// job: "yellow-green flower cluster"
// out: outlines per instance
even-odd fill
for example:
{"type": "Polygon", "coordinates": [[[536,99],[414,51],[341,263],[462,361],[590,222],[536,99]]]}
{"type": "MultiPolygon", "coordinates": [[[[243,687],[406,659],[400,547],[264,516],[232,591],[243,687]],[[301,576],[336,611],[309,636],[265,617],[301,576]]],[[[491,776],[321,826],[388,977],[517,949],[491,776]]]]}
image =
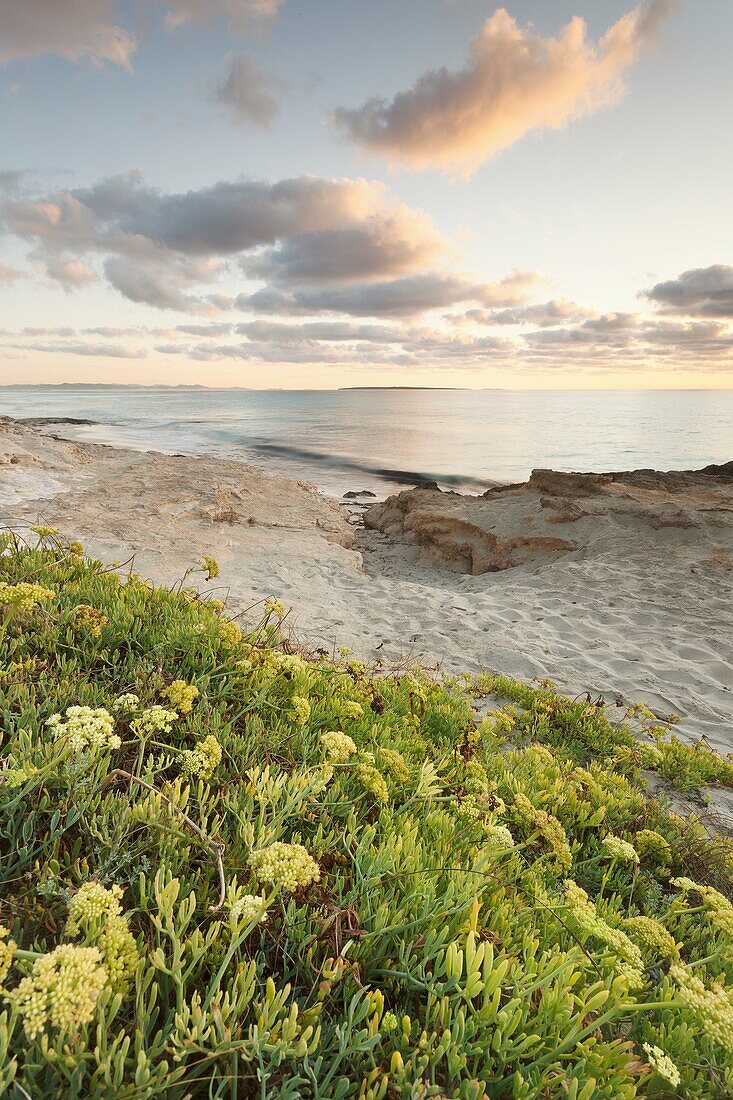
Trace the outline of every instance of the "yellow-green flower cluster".
{"type": "Polygon", "coordinates": [[[128,917],[123,913],[120,901],[123,891],[117,884],[108,889],[94,880],[84,884],[69,901],[69,917],[65,931],[67,936],[82,936],[87,944],[99,948],[107,974],[108,983],[114,991],[126,989],[135,971],[139,956],[136,942],[129,928],[128,917]]]}
{"type": "Polygon", "coordinates": [[[170,732],[174,722],[179,716],[176,712],[156,704],[143,710],[139,717],[132,722],[131,727],[138,736],[152,736],[170,732]]]}
{"type": "Polygon", "coordinates": [[[72,614],[73,623],[75,627],[87,630],[92,637],[100,637],[103,627],[109,624],[109,618],[104,614],[89,604],[80,604],[74,610],[72,614]]]}
{"type": "Polygon", "coordinates": [[[231,922],[235,925],[241,924],[246,925],[257,923],[266,923],[269,914],[265,906],[265,898],[259,895],[246,894],[234,901],[231,907],[230,914],[231,922]]]}
{"type": "Polygon", "coordinates": [[[32,1040],[42,1033],[47,1025],[62,1032],[74,1031],[92,1020],[98,997],[107,984],[108,977],[99,948],[63,944],[35,961],[30,975],[24,977],[16,988],[6,995],[23,1018],[24,1029],[28,1038],[32,1040]]]}
{"type": "Polygon", "coordinates": [[[455,804],[453,808],[456,815],[460,821],[466,824],[480,820],[485,814],[474,795],[469,795],[464,798],[459,799],[455,804]]]}
{"type": "Polygon", "coordinates": [[[273,597],[268,597],[265,601],[264,606],[266,615],[273,615],[281,621],[287,613],[287,610],[284,604],[280,601],[273,597]]]}
{"type": "Polygon", "coordinates": [[[279,672],[289,673],[293,676],[305,674],[309,673],[309,665],[300,655],[296,654],[283,653],[278,650],[273,649],[264,651],[264,663],[271,666],[279,672]]]}
{"type": "Polygon", "coordinates": [[[490,787],[488,777],[484,768],[478,761],[470,760],[464,766],[464,774],[463,785],[467,793],[473,795],[484,795],[488,794],[490,787]]]}
{"type": "Polygon", "coordinates": [[[519,824],[525,828],[539,832],[547,845],[557,866],[562,869],[569,869],[572,864],[572,856],[566,833],[560,821],[552,815],[543,810],[536,808],[522,792],[517,792],[514,801],[513,813],[519,824]]]}
{"type": "Polygon", "coordinates": [[[344,700],[340,706],[340,712],[342,716],[349,719],[358,720],[363,716],[363,708],[361,704],[352,700],[344,700]]]}
{"type": "Polygon", "coordinates": [[[16,584],[9,584],[0,580],[0,606],[10,606],[16,609],[26,611],[32,610],[37,604],[52,599],[57,595],[54,591],[40,585],[27,582],[20,582],[16,584]]]}
{"type": "Polygon", "coordinates": [[[396,1015],[391,1011],[387,1011],[384,1015],[381,1022],[380,1029],[383,1033],[389,1034],[397,1029],[399,1025],[399,1022],[396,1015]]]}
{"type": "Polygon", "coordinates": [[[199,696],[200,692],[196,686],[187,684],[184,680],[175,680],[160,693],[170,704],[171,708],[175,710],[179,715],[187,715],[191,712],[194,702],[199,696]]]}
{"type": "Polygon", "coordinates": [[[680,964],[670,967],[669,974],[678,987],[678,1000],[690,1011],[698,1027],[713,1041],[717,1043],[733,1056],[733,992],[727,989],[717,982],[713,982],[710,989],[686,967],[680,964]]]}
{"type": "Polygon", "coordinates": [[[411,773],[403,756],[399,751],[391,749],[380,749],[380,757],[391,776],[399,783],[407,783],[411,777],[411,773]]]}
{"type": "Polygon", "coordinates": [[[486,837],[490,844],[505,848],[510,848],[514,847],[515,842],[510,830],[505,826],[498,824],[488,823],[483,827],[486,837]]]}
{"type": "Polygon", "coordinates": [[[702,904],[709,916],[711,923],[729,937],[733,938],[733,904],[721,893],[713,887],[703,886],[697,884],[688,878],[680,877],[671,880],[672,884],[678,887],[685,895],[689,892],[696,892],[700,896],[702,904]]]}
{"type": "Polygon", "coordinates": [[[309,700],[305,697],[294,695],[291,700],[292,710],[296,724],[300,726],[305,726],[309,721],[311,714],[311,705],[309,700]]]}
{"type": "Polygon", "coordinates": [[[565,898],[571,917],[582,932],[595,938],[606,944],[616,957],[618,970],[627,978],[630,988],[637,988],[644,983],[644,966],[642,956],[638,947],[623,931],[613,928],[598,915],[595,907],[584,890],[572,880],[567,880],[565,884],[565,898]]]}
{"type": "Polygon", "coordinates": [[[181,754],[181,763],[184,773],[190,777],[196,777],[208,780],[221,762],[222,756],[222,749],[214,735],[208,735],[203,741],[198,744],[194,750],[185,750],[181,754]]]}
{"type": "Polygon", "coordinates": [[[203,555],[203,569],[206,574],[206,579],[211,580],[217,578],[220,572],[219,566],[216,560],[212,557],[208,555],[203,555]]]}
{"type": "Polygon", "coordinates": [[[63,718],[60,714],[54,714],[46,720],[46,725],[53,730],[57,740],[65,739],[74,752],[100,752],[106,748],[117,749],[121,743],[120,737],[114,733],[114,722],[109,712],[103,708],[91,708],[87,706],[72,706],[67,709],[63,718]]]}
{"type": "Polygon", "coordinates": [[[357,750],[357,746],[351,737],[341,731],[330,731],[322,734],[320,739],[326,759],[329,763],[336,764],[345,763],[357,750]]]}
{"type": "Polygon", "coordinates": [[[117,885],[107,888],[97,881],[89,881],[81,886],[69,901],[68,910],[69,914],[65,932],[70,936],[76,936],[87,926],[97,920],[106,921],[111,917],[120,915],[122,911],[120,902],[123,892],[121,887],[117,885]]]}
{"type": "Polygon", "coordinates": [[[17,945],[10,937],[10,930],[4,926],[0,925],[0,985],[4,981],[12,964],[17,945]]]}
{"type": "Polygon", "coordinates": [[[302,845],[276,842],[251,854],[249,862],[258,881],[271,884],[289,892],[308,886],[320,879],[320,868],[316,862],[302,845]]]}
{"type": "Polygon", "coordinates": [[[634,840],[636,849],[642,859],[647,858],[660,866],[667,866],[671,861],[671,847],[668,841],[655,830],[644,829],[635,834],[634,840]]]}
{"type": "Polygon", "coordinates": [[[677,1067],[670,1057],[660,1047],[647,1043],[643,1043],[643,1049],[647,1056],[649,1063],[658,1075],[670,1084],[673,1088],[677,1088],[681,1082],[681,1076],[677,1067]]]}
{"type": "Polygon", "coordinates": [[[23,785],[38,774],[39,769],[32,765],[26,763],[0,771],[0,776],[5,786],[9,789],[16,789],[23,785]]]}
{"type": "Polygon", "coordinates": [[[42,525],[31,525],[30,530],[38,535],[41,541],[47,538],[58,537],[60,533],[57,529],[49,525],[42,525]]]}
{"type": "Polygon", "coordinates": [[[133,693],[124,693],[115,699],[111,706],[111,710],[116,713],[134,711],[138,709],[140,702],[139,696],[133,693]]]}
{"type": "Polygon", "coordinates": [[[602,846],[606,852],[613,860],[624,863],[630,863],[635,864],[639,863],[639,856],[635,848],[629,843],[621,838],[609,833],[602,839],[602,846]]]}
{"type": "Polygon", "coordinates": [[[625,919],[623,923],[624,928],[633,941],[641,947],[642,953],[656,959],[663,959],[678,956],[678,950],[674,938],[664,926],[657,920],[647,916],[641,915],[625,919]]]}
{"type": "Polygon", "coordinates": [[[217,631],[220,643],[225,649],[234,649],[242,640],[242,631],[238,624],[232,620],[220,619],[217,626],[217,631]]]}
{"type": "Polygon", "coordinates": [[[355,775],[360,785],[374,797],[378,801],[383,803],[387,802],[389,798],[389,794],[386,782],[381,772],[375,767],[369,764],[362,763],[357,765],[355,771],[355,775]]]}

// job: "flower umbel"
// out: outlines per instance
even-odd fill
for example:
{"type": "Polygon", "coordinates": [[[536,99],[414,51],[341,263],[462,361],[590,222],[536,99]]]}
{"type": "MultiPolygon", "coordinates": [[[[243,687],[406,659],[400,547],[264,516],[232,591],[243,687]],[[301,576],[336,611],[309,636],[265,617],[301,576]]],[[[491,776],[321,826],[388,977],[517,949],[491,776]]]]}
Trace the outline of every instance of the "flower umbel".
{"type": "Polygon", "coordinates": [[[75,627],[87,630],[92,637],[100,637],[103,627],[109,624],[109,618],[91,605],[87,604],[80,604],[74,610],[72,614],[72,620],[75,627]]]}
{"type": "Polygon", "coordinates": [[[129,712],[138,709],[140,702],[139,696],[133,693],[124,693],[114,700],[110,708],[114,713],[125,712],[129,712]]]}
{"type": "Polygon", "coordinates": [[[357,752],[357,746],[351,737],[339,731],[330,731],[322,734],[320,739],[326,759],[330,763],[336,764],[343,763],[357,752]]]}
{"type": "Polygon", "coordinates": [[[35,961],[30,975],[22,979],[18,986],[6,995],[23,1018],[25,1032],[29,1039],[35,1039],[48,1025],[62,1032],[74,1031],[92,1020],[99,995],[109,981],[107,971],[102,962],[102,955],[97,948],[63,944],[35,961]]]}
{"type": "Polygon", "coordinates": [[[698,894],[712,924],[733,939],[733,904],[721,893],[713,887],[699,885],[688,878],[680,877],[671,880],[672,885],[676,886],[685,894],[692,892],[698,894]]]}
{"type": "Polygon", "coordinates": [[[0,580],[0,606],[7,605],[15,609],[27,611],[32,609],[38,604],[53,598],[57,595],[54,591],[37,584],[26,582],[20,582],[12,585],[0,580]]]}
{"type": "Polygon", "coordinates": [[[381,772],[376,768],[368,764],[358,764],[355,770],[355,774],[357,779],[363,788],[367,791],[379,802],[387,802],[389,798],[389,793],[386,782],[381,772]]]}
{"type": "Polygon", "coordinates": [[[676,1088],[681,1084],[681,1076],[677,1067],[670,1057],[660,1047],[647,1043],[643,1043],[643,1049],[647,1056],[649,1063],[658,1074],[671,1085],[676,1088]]]}
{"type": "Polygon", "coordinates": [[[623,926],[630,938],[640,946],[643,954],[655,959],[664,959],[677,956],[678,952],[676,943],[673,937],[657,919],[642,915],[625,919],[623,926]]]}
{"type": "Polygon", "coordinates": [[[65,739],[74,752],[85,752],[98,753],[106,748],[115,749],[120,747],[121,739],[114,731],[114,722],[111,714],[104,708],[91,708],[87,706],[71,706],[66,710],[64,719],[60,714],[53,715],[46,721],[46,725],[51,728],[58,740],[65,739]]]}
{"type": "Polygon", "coordinates": [[[686,967],[682,965],[670,966],[669,975],[678,986],[678,999],[690,1012],[700,1029],[712,1040],[716,1042],[733,1056],[733,992],[714,981],[710,989],[686,967]]]}
{"type": "Polygon", "coordinates": [[[602,841],[602,846],[607,854],[613,859],[619,862],[635,864],[633,863],[639,863],[639,856],[633,845],[622,839],[612,834],[607,834],[602,841]]]}
{"type": "Polygon", "coordinates": [[[268,846],[252,853],[248,861],[258,881],[281,887],[284,891],[292,892],[319,880],[321,871],[316,862],[302,845],[276,842],[268,846]]]}
{"type": "Polygon", "coordinates": [[[405,783],[410,780],[411,774],[403,756],[399,751],[390,749],[383,749],[380,749],[380,758],[383,760],[388,772],[398,783],[405,783]]]}
{"type": "Polygon", "coordinates": [[[12,963],[17,945],[10,937],[10,930],[4,926],[0,925],[0,986],[5,979],[12,963]]]}
{"type": "Polygon", "coordinates": [[[140,736],[151,736],[170,732],[174,721],[179,717],[175,711],[156,705],[145,709],[139,717],[135,718],[131,724],[133,731],[140,736]]]}
{"type": "Polygon", "coordinates": [[[129,928],[127,916],[122,912],[121,899],[123,891],[117,884],[107,889],[95,880],[84,884],[69,901],[69,917],[65,931],[68,936],[81,936],[86,946],[93,946],[100,950],[110,986],[114,990],[125,990],[134,974],[139,956],[136,942],[129,928]]]}
{"type": "Polygon", "coordinates": [[[265,923],[268,917],[268,912],[265,906],[265,899],[260,895],[254,895],[246,894],[234,901],[230,911],[230,919],[233,924],[240,924],[247,925],[254,922],[265,923]]]}
{"type": "Polygon", "coordinates": [[[568,909],[574,922],[582,932],[599,940],[607,945],[615,957],[618,970],[625,975],[631,988],[637,988],[643,984],[644,976],[644,965],[640,950],[624,932],[612,927],[597,914],[596,909],[585,891],[572,880],[567,880],[565,884],[565,893],[568,909]]]}
{"type": "Polygon", "coordinates": [[[187,684],[184,680],[174,680],[170,685],[161,692],[161,695],[166,698],[172,708],[180,715],[186,715],[190,713],[192,709],[194,701],[199,697],[200,692],[196,686],[187,684]]]}
{"type": "Polygon", "coordinates": [[[564,828],[557,818],[543,810],[536,808],[524,794],[518,792],[515,796],[513,811],[515,817],[521,826],[539,832],[549,849],[555,863],[562,869],[569,869],[572,864],[572,855],[564,828]]]}
{"type": "Polygon", "coordinates": [[[198,744],[194,750],[185,750],[181,755],[181,762],[184,773],[190,777],[196,777],[208,780],[221,762],[222,756],[221,746],[213,735],[208,735],[203,741],[198,744]]]}

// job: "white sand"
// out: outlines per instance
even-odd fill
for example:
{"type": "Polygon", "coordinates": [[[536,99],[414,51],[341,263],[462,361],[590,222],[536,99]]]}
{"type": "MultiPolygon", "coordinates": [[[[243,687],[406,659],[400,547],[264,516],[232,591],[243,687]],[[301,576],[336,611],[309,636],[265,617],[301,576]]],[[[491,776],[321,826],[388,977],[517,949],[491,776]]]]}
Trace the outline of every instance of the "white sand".
{"type": "MultiPolygon", "coordinates": [[[[382,659],[388,664],[412,660],[451,671],[495,669],[520,678],[549,677],[571,694],[585,692],[646,702],[660,714],[682,714],[685,730],[728,753],[733,747],[733,483],[729,514],[725,500],[712,508],[698,498],[690,506],[698,517],[715,513],[700,524],[660,526],[645,535],[635,518],[610,508],[607,520],[582,518],[596,534],[592,546],[504,570],[473,576],[414,563],[425,558],[415,548],[376,532],[358,532],[356,550],[347,510],[304,483],[275,477],[258,468],[206,458],[183,458],[70,442],[10,421],[0,423],[0,516],[4,523],[50,522],[106,561],[120,561],[135,553],[135,569],[159,582],[174,583],[189,564],[207,552],[219,561],[222,575],[211,587],[222,587],[233,610],[245,609],[272,593],[293,609],[288,623],[302,641],[329,649],[346,644],[366,660],[382,659]]],[[[526,499],[506,499],[516,521],[532,527],[526,499]]],[[[573,539],[577,524],[562,522],[554,534],[573,539]]]]}

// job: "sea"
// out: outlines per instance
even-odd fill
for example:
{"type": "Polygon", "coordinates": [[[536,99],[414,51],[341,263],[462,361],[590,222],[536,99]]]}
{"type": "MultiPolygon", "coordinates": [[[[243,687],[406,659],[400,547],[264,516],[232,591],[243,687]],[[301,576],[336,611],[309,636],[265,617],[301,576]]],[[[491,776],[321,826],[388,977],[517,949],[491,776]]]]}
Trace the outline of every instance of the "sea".
{"type": "Polygon", "coordinates": [[[538,391],[383,388],[296,391],[67,384],[61,385],[0,387],[0,414],[21,418],[46,418],[61,421],[48,429],[73,439],[169,453],[216,456],[251,463],[281,474],[310,481],[330,495],[367,491],[381,498],[402,488],[428,481],[463,492],[480,494],[490,483],[525,481],[533,468],[597,472],[647,468],[666,470],[692,469],[733,460],[733,390],[605,391],[538,391]]]}

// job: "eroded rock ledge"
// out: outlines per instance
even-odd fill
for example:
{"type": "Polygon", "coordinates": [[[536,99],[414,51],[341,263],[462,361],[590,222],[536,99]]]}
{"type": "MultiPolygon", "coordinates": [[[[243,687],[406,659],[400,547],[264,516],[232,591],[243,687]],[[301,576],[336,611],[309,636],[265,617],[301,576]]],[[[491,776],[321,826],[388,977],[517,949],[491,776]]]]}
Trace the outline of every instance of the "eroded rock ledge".
{"type": "Polygon", "coordinates": [[[493,487],[479,498],[424,487],[406,490],[366,510],[364,525],[411,546],[415,564],[444,568],[473,575],[548,562],[566,555],[588,557],[612,553],[621,558],[631,538],[636,550],[647,541],[658,551],[661,540],[672,550],[692,537],[709,541],[711,552],[722,558],[733,552],[733,462],[696,471],[664,472],[641,470],[617,473],[565,473],[536,469],[525,484],[493,487]]]}

